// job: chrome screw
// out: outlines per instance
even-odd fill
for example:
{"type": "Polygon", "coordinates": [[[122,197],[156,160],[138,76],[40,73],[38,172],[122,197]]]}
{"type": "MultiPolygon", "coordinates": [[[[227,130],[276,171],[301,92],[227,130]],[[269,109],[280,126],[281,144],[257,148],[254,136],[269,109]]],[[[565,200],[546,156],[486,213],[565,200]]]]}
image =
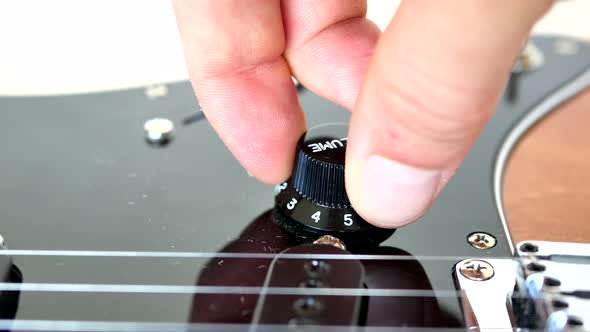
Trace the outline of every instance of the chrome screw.
{"type": "Polygon", "coordinates": [[[460,273],[466,278],[470,280],[477,281],[483,281],[491,279],[494,275],[494,270],[492,265],[485,261],[481,260],[470,260],[463,263],[460,268],[460,273]]]}
{"type": "Polygon", "coordinates": [[[4,249],[6,248],[5,244],[5,240],[3,236],[0,233],[0,249],[4,249]]]}
{"type": "Polygon", "coordinates": [[[529,41],[525,45],[521,52],[518,56],[514,65],[511,72],[530,72],[535,70],[542,66],[544,62],[544,56],[540,49],[536,45],[529,41]]]}
{"type": "Polygon", "coordinates": [[[518,97],[520,88],[521,74],[533,71],[543,65],[544,61],[543,53],[531,42],[528,42],[521,51],[514,64],[507,85],[505,97],[508,101],[513,101],[518,97]]]}
{"type": "Polygon", "coordinates": [[[497,242],[495,237],[488,233],[482,232],[476,232],[470,234],[467,239],[468,243],[473,247],[479,249],[483,249],[481,250],[493,248],[496,244],[497,242]]]}
{"type": "Polygon", "coordinates": [[[173,135],[174,127],[173,123],[169,120],[164,118],[154,118],[145,122],[144,126],[145,136],[146,141],[150,144],[162,146],[165,145],[171,141],[173,135]]]}

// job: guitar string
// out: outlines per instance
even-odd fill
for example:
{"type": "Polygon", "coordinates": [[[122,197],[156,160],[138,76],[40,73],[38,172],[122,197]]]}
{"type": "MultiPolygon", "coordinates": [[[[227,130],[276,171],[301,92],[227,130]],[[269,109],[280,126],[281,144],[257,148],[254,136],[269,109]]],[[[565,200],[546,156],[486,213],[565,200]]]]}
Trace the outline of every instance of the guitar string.
{"type": "Polygon", "coordinates": [[[282,259],[307,259],[336,260],[377,260],[400,261],[460,261],[468,259],[507,259],[517,261],[525,259],[527,257],[513,257],[509,256],[501,257],[495,257],[483,254],[481,255],[459,256],[409,255],[386,255],[364,254],[299,254],[277,253],[240,253],[206,252],[147,252],[125,251],[86,251],[64,250],[13,250],[9,249],[0,251],[0,256],[9,256],[18,257],[22,256],[35,257],[49,256],[60,257],[81,257],[104,258],[169,258],[180,259],[184,258],[188,259],[192,258],[201,259],[226,258],[245,259],[273,259],[279,257],[282,259]]]}
{"type": "MultiPolygon", "coordinates": [[[[154,285],[98,284],[70,284],[48,283],[0,283],[0,291],[38,292],[43,293],[82,293],[84,297],[89,293],[134,294],[166,294],[218,295],[222,296],[234,295],[294,296],[343,296],[398,297],[452,298],[459,297],[464,293],[460,290],[436,290],[414,289],[379,289],[357,288],[314,288],[292,287],[259,287],[237,286],[188,286],[154,285]]],[[[497,294],[498,290],[494,288],[478,290],[479,294],[497,294]]],[[[526,294],[514,293],[514,298],[531,298],[526,294]]],[[[538,298],[551,298],[555,294],[542,294],[538,298]]]]}
{"type": "MultiPolygon", "coordinates": [[[[57,320],[40,320],[24,319],[12,320],[0,319],[0,331],[31,331],[98,332],[109,332],[113,331],[120,332],[197,332],[208,331],[231,332],[243,332],[245,328],[244,324],[228,323],[186,323],[164,322],[143,322],[121,321],[79,321],[57,320]]],[[[452,331],[454,332],[465,331],[465,329],[440,327],[432,328],[409,327],[389,326],[370,326],[369,328],[361,326],[321,325],[314,325],[310,324],[296,329],[288,325],[268,324],[258,325],[257,331],[271,331],[275,332],[282,331],[310,331],[325,332],[344,331],[355,332],[370,331],[374,332],[409,331],[452,331]]]]}

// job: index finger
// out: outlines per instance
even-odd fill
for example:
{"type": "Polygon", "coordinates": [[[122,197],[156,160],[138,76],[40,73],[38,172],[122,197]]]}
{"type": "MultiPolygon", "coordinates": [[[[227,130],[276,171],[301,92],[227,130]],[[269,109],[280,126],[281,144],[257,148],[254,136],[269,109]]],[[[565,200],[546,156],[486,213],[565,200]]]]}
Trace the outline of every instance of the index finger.
{"type": "Polygon", "coordinates": [[[280,0],[252,0],[246,1],[214,0],[210,1],[176,0],[173,1],[190,77],[196,94],[207,119],[233,154],[250,173],[263,182],[278,183],[288,178],[293,159],[296,142],[305,129],[304,118],[286,60],[282,56],[285,46],[280,0]]]}

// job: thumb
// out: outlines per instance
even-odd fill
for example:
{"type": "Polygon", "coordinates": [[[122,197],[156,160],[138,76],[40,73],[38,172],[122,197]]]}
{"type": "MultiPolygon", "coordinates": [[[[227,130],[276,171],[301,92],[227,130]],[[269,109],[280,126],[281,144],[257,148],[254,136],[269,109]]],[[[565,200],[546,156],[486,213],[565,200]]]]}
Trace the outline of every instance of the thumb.
{"type": "Polygon", "coordinates": [[[351,119],[346,165],[346,187],[351,202],[357,212],[369,222],[382,227],[399,227],[417,219],[430,205],[445,181],[464,157],[495,108],[515,58],[525,41],[534,22],[547,11],[551,4],[550,0],[510,0],[488,1],[457,0],[452,1],[404,1],[379,42],[351,119]]]}

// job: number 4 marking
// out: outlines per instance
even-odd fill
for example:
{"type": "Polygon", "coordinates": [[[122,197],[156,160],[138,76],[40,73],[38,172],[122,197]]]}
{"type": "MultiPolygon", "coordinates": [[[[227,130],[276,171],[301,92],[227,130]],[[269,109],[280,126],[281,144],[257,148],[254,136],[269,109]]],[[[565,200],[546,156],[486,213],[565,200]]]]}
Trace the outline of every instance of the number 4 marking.
{"type": "Polygon", "coordinates": [[[319,222],[321,214],[321,213],[322,212],[319,211],[315,212],[315,213],[311,215],[311,217],[316,223],[319,222]]]}
{"type": "Polygon", "coordinates": [[[347,226],[351,226],[353,224],[352,215],[353,214],[344,214],[344,225],[347,226]]]}

